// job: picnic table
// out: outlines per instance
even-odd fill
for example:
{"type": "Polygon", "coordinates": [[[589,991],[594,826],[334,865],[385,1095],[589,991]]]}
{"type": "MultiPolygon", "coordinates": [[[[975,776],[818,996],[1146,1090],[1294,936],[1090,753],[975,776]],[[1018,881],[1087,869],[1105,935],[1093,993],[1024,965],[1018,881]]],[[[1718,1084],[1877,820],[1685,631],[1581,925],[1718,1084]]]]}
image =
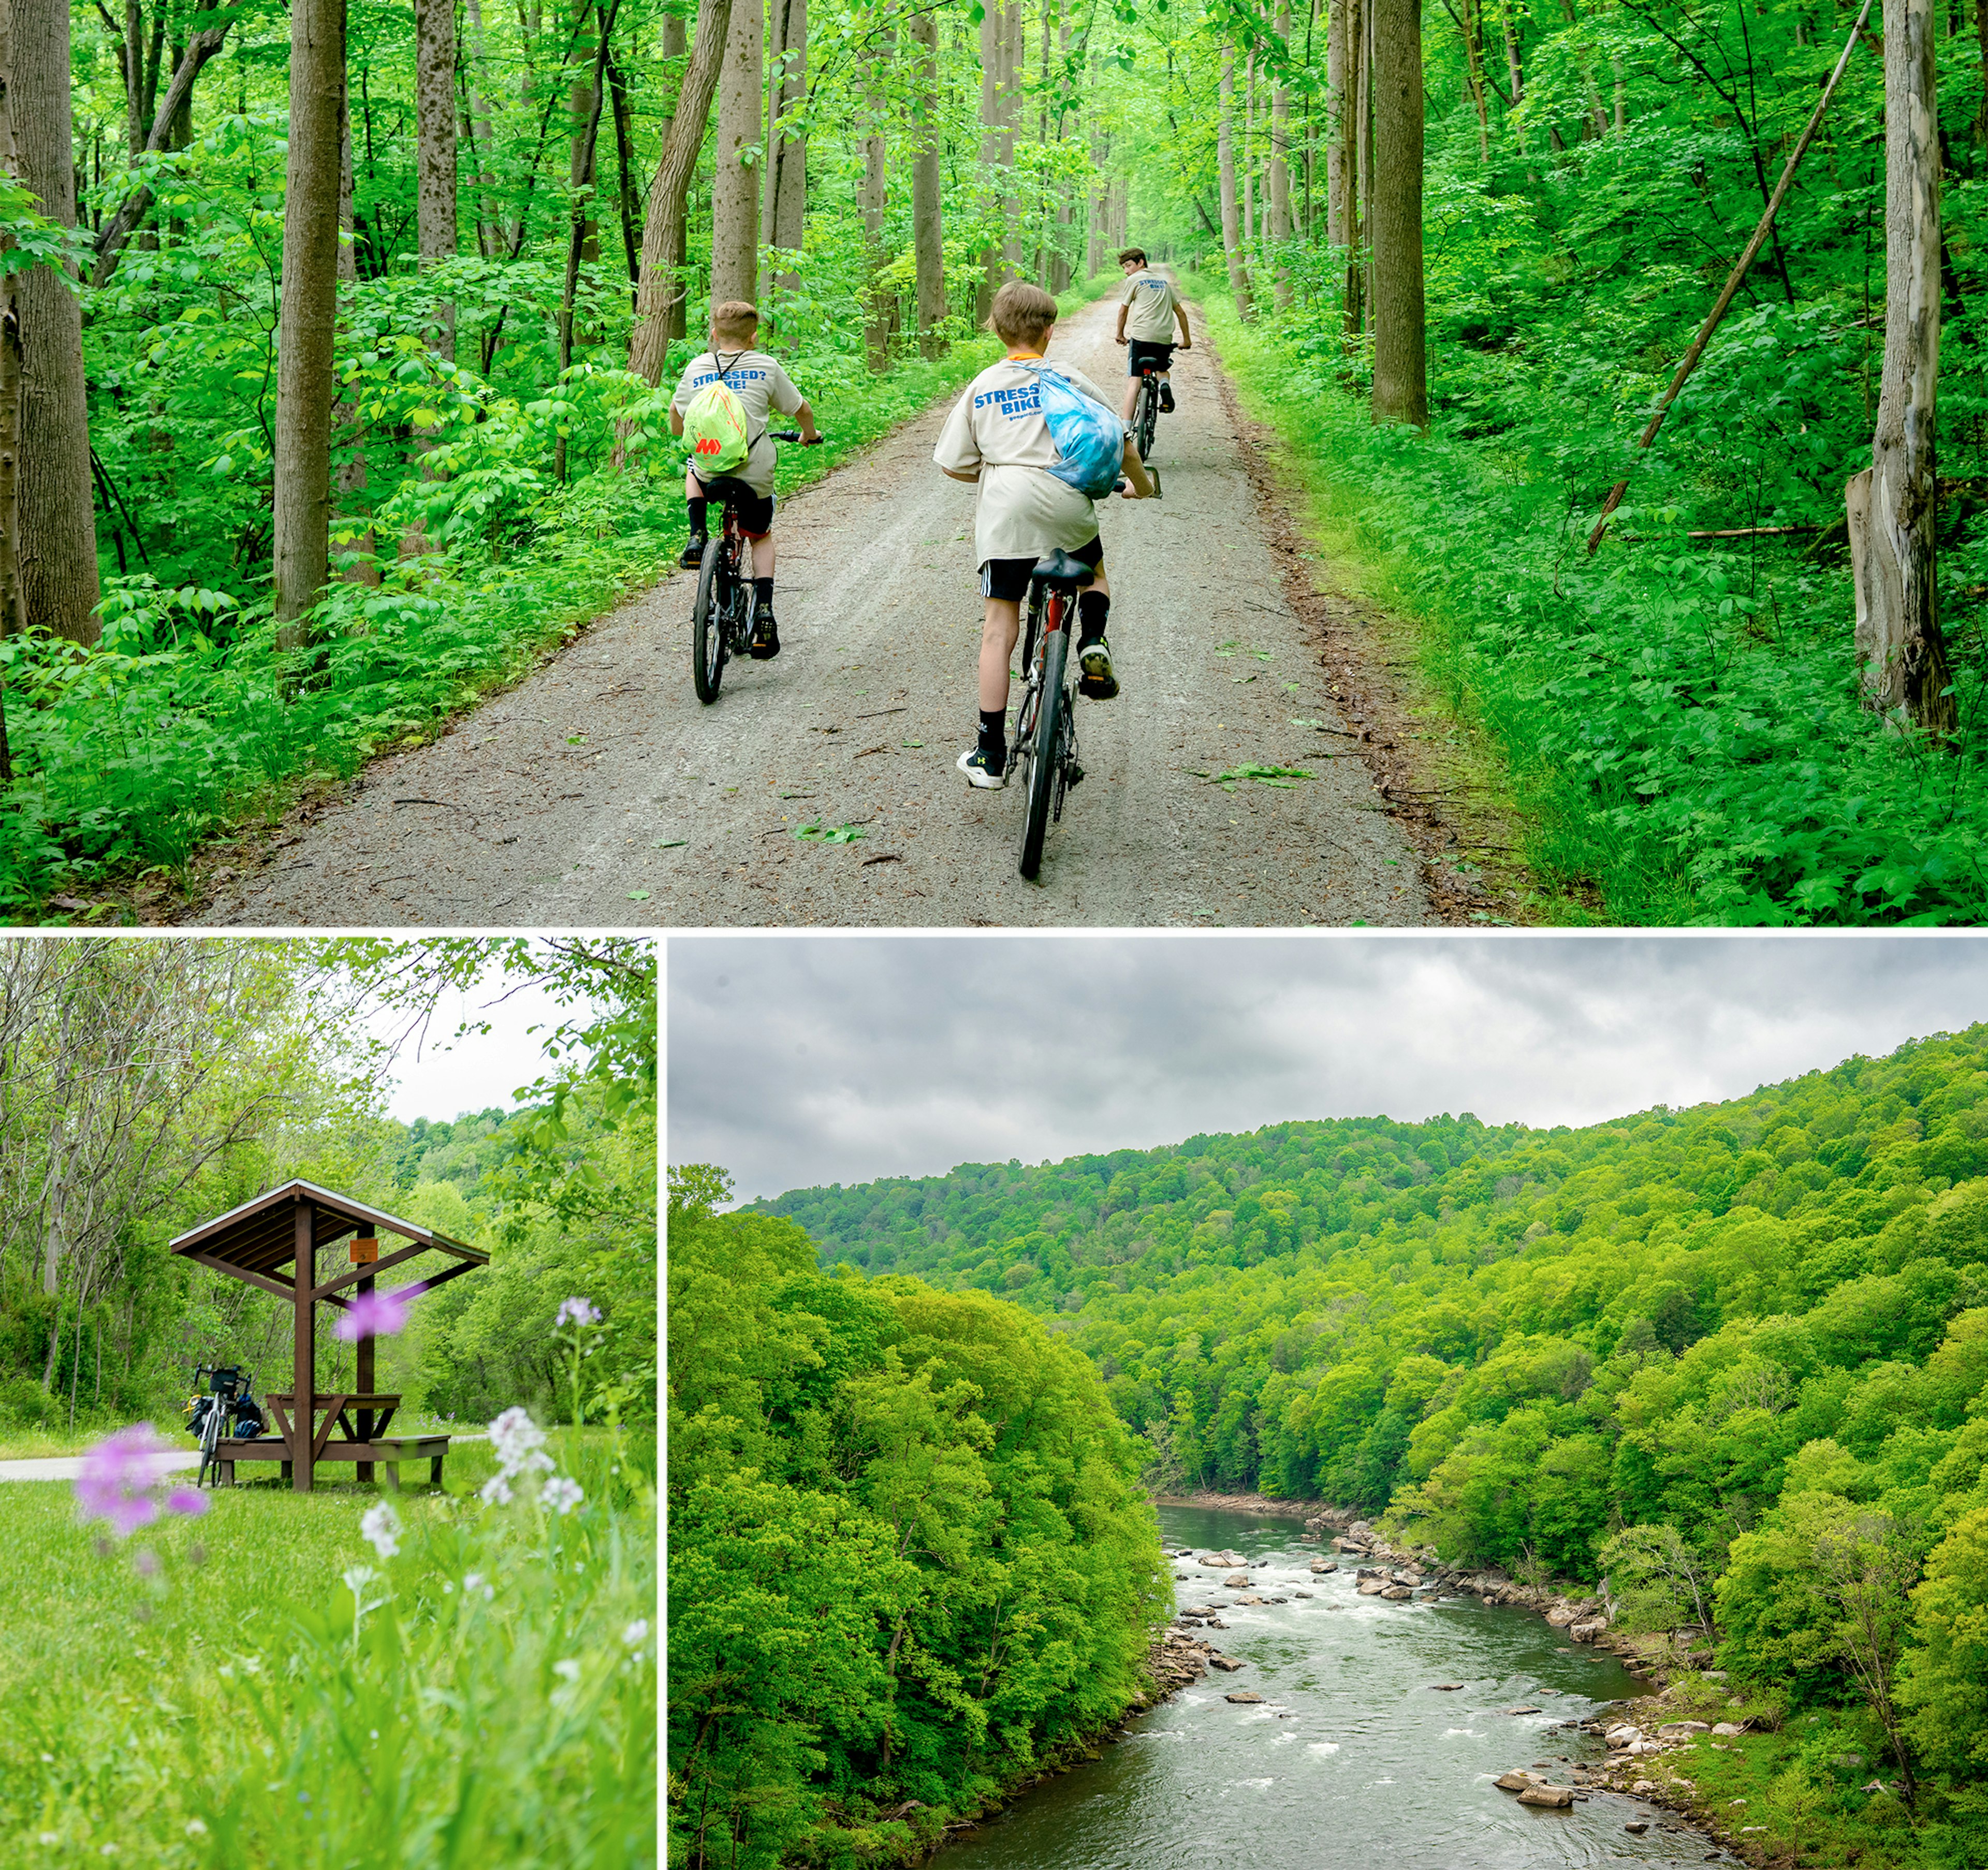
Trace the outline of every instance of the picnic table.
{"type": "Polygon", "coordinates": [[[237,1460],[280,1462],[282,1478],[294,1482],[295,1452],[300,1434],[308,1440],[308,1459],[313,1466],[328,1462],[356,1463],[356,1478],[362,1483],[374,1480],[376,1467],[384,1469],[387,1485],[397,1493],[402,1486],[401,1463],[425,1459],[430,1462],[430,1483],[439,1486],[451,1437],[446,1433],[395,1437],[386,1432],[403,1398],[399,1393],[354,1392],[313,1393],[310,1421],[299,1422],[294,1392],[271,1392],[262,1398],[279,1429],[278,1435],[249,1439],[225,1438],[215,1446],[218,1485],[233,1485],[237,1460]]]}

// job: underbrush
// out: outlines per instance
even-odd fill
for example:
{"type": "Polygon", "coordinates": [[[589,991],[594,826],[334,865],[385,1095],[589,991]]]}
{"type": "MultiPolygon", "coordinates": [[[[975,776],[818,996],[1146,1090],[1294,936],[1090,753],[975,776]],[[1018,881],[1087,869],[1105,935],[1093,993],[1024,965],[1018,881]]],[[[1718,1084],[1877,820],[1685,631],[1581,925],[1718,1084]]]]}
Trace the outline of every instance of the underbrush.
{"type": "MultiPolygon", "coordinates": [[[[1963,730],[1957,746],[1938,748],[1866,712],[1855,692],[1848,573],[1817,565],[1779,538],[1727,547],[1685,537],[1709,520],[1687,506],[1721,458],[1744,466],[1747,399],[1763,402],[1827,346],[1813,332],[1763,320],[1751,362],[1721,359],[1694,406],[1697,451],[1645,462],[1609,541],[1591,558],[1584,547],[1599,493],[1625,463],[1621,448],[1600,438],[1636,428],[1611,387],[1535,382],[1530,426],[1514,425],[1509,406],[1522,400],[1513,359],[1439,360],[1451,391],[1428,432],[1374,428],[1326,306],[1242,324],[1211,283],[1204,303],[1216,345],[1253,414],[1273,424],[1311,502],[1314,532],[1360,566],[1377,597],[1421,621],[1423,675],[1459,716],[1483,729],[1501,752],[1529,824],[1526,860],[1545,883],[1598,888],[1608,922],[1777,925],[1976,922],[1988,913],[1988,759],[1979,632],[1949,624],[1963,730]]],[[[1820,466],[1806,478],[1753,486],[1747,524],[1807,519],[1820,466]]],[[[1942,587],[1972,590],[1976,552],[1964,543],[1942,564],[1942,587]]]]}
{"type": "MultiPolygon", "coordinates": [[[[180,875],[201,844],[259,812],[274,819],[308,775],[348,776],[382,750],[419,743],[478,697],[517,679],[598,614],[671,566],[685,538],[681,446],[661,430],[661,412],[688,347],[678,346],[658,404],[626,373],[576,366],[558,395],[531,405],[464,402],[440,412],[432,459],[458,468],[437,481],[404,483],[392,510],[442,549],[401,560],[382,547],[377,583],[335,583],[312,615],[306,650],[279,654],[269,615],[224,590],[164,586],[144,572],[106,580],[103,644],[86,655],[59,643],[17,638],[0,644],[8,732],[19,777],[0,803],[0,916],[39,920],[58,891],[150,872],[180,875]],[[651,438],[621,474],[606,465],[616,419],[636,411],[651,438]],[[555,434],[563,430],[585,472],[562,489],[543,471],[555,434]]],[[[942,360],[908,357],[877,376],[847,348],[796,357],[790,367],[828,440],[820,448],[783,450],[778,483],[783,493],[817,478],[968,380],[998,353],[993,339],[958,343],[942,360]]],[[[1116,283],[1103,276],[1064,296],[1074,308],[1116,283]]],[[[343,563],[368,558],[346,539],[343,563]]]]}
{"type": "Polygon", "coordinates": [[[656,1584],[653,1483],[611,1436],[595,1432],[549,1444],[584,1498],[564,1514],[525,1494],[502,1506],[478,1498],[495,1465],[484,1443],[451,1452],[448,1492],[379,1496],[349,1484],[303,1496],[269,1482],[214,1492],[201,1517],[161,1520],[119,1547],[79,1524],[68,1484],[19,1483],[0,1488],[0,1583],[9,1611],[0,1635],[0,1861],[24,1865],[107,1859],[174,1869],[415,1870],[493,1863],[547,1870],[620,1870],[655,1862],[656,1584]],[[385,1496],[400,1523],[382,1549],[361,1534],[361,1513],[385,1496]]]}

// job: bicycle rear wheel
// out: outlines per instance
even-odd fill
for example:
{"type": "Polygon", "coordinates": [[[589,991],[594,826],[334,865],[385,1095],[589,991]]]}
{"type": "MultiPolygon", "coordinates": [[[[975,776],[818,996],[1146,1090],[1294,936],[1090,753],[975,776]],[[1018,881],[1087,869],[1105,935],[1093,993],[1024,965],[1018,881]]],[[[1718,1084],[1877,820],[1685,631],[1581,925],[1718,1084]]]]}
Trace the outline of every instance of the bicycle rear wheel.
{"type": "Polygon", "coordinates": [[[726,654],[727,624],[731,601],[730,580],[724,563],[724,541],[722,535],[711,538],[707,544],[702,563],[694,610],[692,655],[694,685],[699,702],[708,705],[718,698],[726,654]]]}
{"type": "Polygon", "coordinates": [[[1142,462],[1151,457],[1156,424],[1158,395],[1155,378],[1149,375],[1142,377],[1136,419],[1135,442],[1142,462]]]}
{"type": "Polygon", "coordinates": [[[1063,678],[1068,648],[1067,630],[1059,628],[1045,637],[1040,706],[1026,780],[1025,817],[1019,858],[1019,874],[1032,881],[1038,876],[1053,801],[1058,790],[1062,767],[1066,699],[1063,678]]]}

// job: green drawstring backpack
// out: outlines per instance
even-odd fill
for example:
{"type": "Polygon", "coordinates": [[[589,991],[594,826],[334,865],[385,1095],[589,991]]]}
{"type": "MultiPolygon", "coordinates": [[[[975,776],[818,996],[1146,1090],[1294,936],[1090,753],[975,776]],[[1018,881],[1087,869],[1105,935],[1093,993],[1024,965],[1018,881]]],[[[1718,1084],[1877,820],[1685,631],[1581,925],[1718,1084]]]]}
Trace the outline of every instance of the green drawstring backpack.
{"type": "Polygon", "coordinates": [[[691,448],[691,465],[700,478],[707,480],[735,473],[745,463],[752,445],[749,421],[742,401],[721,376],[696,394],[684,413],[684,433],[691,448]]]}

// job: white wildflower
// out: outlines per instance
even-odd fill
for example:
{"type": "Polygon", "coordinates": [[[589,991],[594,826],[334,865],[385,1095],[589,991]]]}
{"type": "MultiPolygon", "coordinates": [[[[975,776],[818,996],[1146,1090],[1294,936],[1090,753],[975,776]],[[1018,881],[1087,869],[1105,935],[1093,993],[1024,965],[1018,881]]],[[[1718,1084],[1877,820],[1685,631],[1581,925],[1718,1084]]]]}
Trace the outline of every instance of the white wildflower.
{"type": "Polygon", "coordinates": [[[373,1567],[360,1565],[350,1567],[342,1574],[342,1581],[357,1600],[363,1597],[366,1586],[380,1575],[373,1567]]]}
{"type": "Polygon", "coordinates": [[[46,1846],[56,1846],[61,1841],[59,1834],[50,1831],[44,1831],[39,1834],[38,1841],[46,1846]]]}
{"type": "Polygon", "coordinates": [[[514,1406],[502,1413],[489,1425],[489,1439],[502,1473],[508,1476],[536,1463],[532,1459],[536,1452],[542,1449],[546,1439],[544,1432],[536,1425],[523,1407],[514,1406]]]}
{"type": "Polygon", "coordinates": [[[503,1506],[509,1505],[515,1496],[505,1473],[500,1473],[491,1476],[479,1491],[479,1496],[485,1503],[503,1506]]]}
{"type": "Polygon", "coordinates": [[[398,1552],[401,1525],[390,1503],[383,1500],[370,1508],[361,1519],[360,1532],[382,1559],[390,1558],[398,1552]]]}
{"type": "Polygon", "coordinates": [[[568,1682],[576,1681],[581,1672],[581,1664],[577,1659],[566,1659],[555,1662],[553,1666],[553,1672],[568,1682]]]}
{"type": "Polygon", "coordinates": [[[628,1625],[624,1629],[622,1639],[626,1645],[632,1648],[639,1645],[646,1639],[649,1629],[649,1624],[646,1619],[637,1619],[628,1625]]]}
{"type": "Polygon", "coordinates": [[[556,1325],[590,1326],[599,1323],[602,1315],[597,1307],[584,1297],[572,1297],[562,1302],[555,1319],[556,1325]]]}
{"type": "Polygon", "coordinates": [[[203,1821],[196,1818],[188,1821],[185,1828],[188,1835],[195,1837],[206,1834],[208,1828],[203,1821]]]}
{"type": "Polygon", "coordinates": [[[583,1491],[577,1483],[566,1476],[556,1476],[546,1482],[539,1495],[540,1504],[563,1517],[580,1503],[583,1497],[583,1491]]]}

